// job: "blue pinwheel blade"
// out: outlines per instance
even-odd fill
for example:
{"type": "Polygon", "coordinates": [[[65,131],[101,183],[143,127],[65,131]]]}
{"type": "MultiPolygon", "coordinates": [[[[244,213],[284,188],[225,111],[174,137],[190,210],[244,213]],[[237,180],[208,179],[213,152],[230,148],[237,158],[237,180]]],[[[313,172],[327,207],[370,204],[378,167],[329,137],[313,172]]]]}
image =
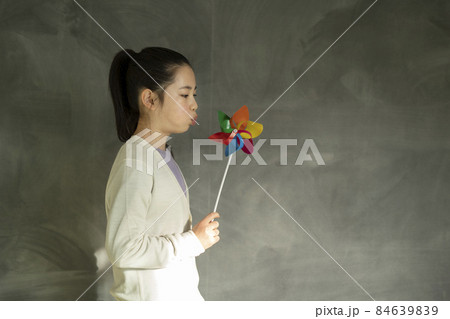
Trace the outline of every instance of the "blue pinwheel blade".
{"type": "Polygon", "coordinates": [[[225,150],[225,154],[227,157],[237,151],[243,148],[244,144],[243,138],[239,135],[241,134],[236,134],[235,136],[230,142],[227,146],[225,150]],[[239,145],[237,148],[237,141],[239,138],[239,145]]]}

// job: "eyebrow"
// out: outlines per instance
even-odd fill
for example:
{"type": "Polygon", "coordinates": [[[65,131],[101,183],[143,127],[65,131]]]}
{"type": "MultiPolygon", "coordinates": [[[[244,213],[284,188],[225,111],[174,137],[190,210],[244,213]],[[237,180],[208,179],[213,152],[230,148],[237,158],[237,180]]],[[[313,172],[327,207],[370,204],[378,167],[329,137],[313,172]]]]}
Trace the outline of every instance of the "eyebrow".
{"type": "MultiPolygon", "coordinates": [[[[190,86],[182,86],[184,87],[180,87],[179,90],[182,89],[187,88],[188,89],[192,89],[192,87],[190,86]]],[[[195,89],[197,89],[197,86],[195,86],[195,89]]]]}

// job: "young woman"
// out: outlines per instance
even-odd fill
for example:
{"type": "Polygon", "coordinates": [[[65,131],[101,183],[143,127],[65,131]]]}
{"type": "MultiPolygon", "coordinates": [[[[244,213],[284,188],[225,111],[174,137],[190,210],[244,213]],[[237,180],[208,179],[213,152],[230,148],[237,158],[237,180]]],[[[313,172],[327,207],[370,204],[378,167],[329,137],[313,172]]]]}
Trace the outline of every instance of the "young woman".
{"type": "Polygon", "coordinates": [[[166,142],[171,134],[184,133],[195,123],[197,104],[195,100],[196,84],[194,72],[188,60],[182,55],[170,49],[158,47],[148,47],[137,53],[131,50],[121,51],[115,55],[110,69],[109,84],[114,106],[117,132],[120,141],[125,142],[118,152],[110,172],[105,194],[105,205],[107,224],[105,246],[112,265],[115,285],[109,290],[116,300],[204,300],[198,289],[199,276],[194,258],[219,241],[218,222],[212,220],[219,217],[218,212],[211,212],[193,228],[189,202],[189,192],[183,176],[173,157],[170,147],[166,142]]]}

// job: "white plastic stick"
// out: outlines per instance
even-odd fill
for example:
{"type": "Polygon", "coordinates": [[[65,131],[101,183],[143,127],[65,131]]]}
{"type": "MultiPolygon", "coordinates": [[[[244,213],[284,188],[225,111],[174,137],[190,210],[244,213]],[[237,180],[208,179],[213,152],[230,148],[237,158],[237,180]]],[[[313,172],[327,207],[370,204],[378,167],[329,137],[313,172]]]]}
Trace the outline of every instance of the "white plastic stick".
{"type": "Polygon", "coordinates": [[[234,153],[232,153],[229,157],[227,165],[223,176],[219,191],[216,201],[215,206],[213,212],[217,212],[216,211],[218,204],[222,189],[224,183],[224,179],[225,180],[229,165],[231,161],[231,159],[234,153]]]}

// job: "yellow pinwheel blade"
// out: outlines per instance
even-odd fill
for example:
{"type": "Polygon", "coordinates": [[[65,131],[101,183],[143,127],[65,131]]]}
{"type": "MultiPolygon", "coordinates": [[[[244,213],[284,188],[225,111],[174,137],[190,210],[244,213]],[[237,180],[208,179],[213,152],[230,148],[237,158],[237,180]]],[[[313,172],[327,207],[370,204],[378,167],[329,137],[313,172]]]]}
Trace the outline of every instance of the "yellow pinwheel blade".
{"type": "MultiPolygon", "coordinates": [[[[247,125],[245,129],[245,130],[250,132],[252,134],[252,138],[254,138],[260,135],[263,130],[263,126],[262,124],[250,121],[247,121],[247,125]]],[[[245,138],[249,138],[250,137],[244,137],[244,134],[247,136],[249,135],[244,133],[243,132],[243,134],[240,135],[245,138]]]]}

